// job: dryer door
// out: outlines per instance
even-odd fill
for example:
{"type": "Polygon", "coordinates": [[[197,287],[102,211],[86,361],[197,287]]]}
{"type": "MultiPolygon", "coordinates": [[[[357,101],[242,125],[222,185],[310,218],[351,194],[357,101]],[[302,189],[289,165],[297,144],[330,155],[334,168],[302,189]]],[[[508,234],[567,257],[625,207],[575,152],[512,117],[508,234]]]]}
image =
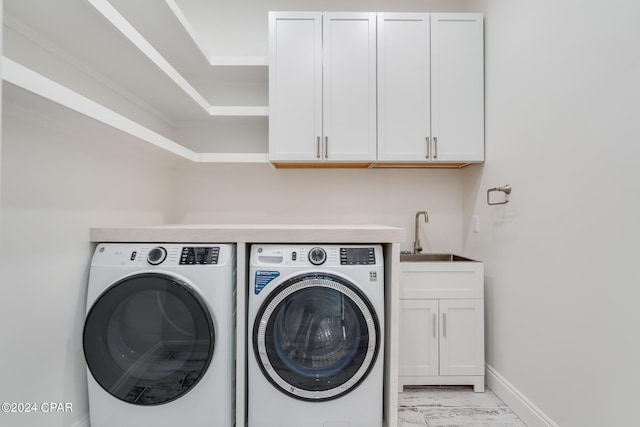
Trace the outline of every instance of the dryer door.
{"type": "Polygon", "coordinates": [[[118,282],[105,291],[96,301],[87,315],[83,336],[83,346],[88,368],[99,385],[116,398],[136,405],[156,405],[174,400],[186,393],[201,379],[208,367],[213,356],[215,335],[212,319],[206,306],[199,296],[189,285],[168,275],[153,273],[145,273],[128,277],[118,282]]]}
{"type": "Polygon", "coordinates": [[[323,401],[337,398],[356,388],[366,377],[375,363],[379,349],[380,333],[377,317],[369,301],[355,286],[342,278],[328,274],[307,274],[287,280],[271,293],[262,306],[255,321],[253,339],[255,356],[264,374],[276,388],[288,395],[302,400],[323,401]]]}

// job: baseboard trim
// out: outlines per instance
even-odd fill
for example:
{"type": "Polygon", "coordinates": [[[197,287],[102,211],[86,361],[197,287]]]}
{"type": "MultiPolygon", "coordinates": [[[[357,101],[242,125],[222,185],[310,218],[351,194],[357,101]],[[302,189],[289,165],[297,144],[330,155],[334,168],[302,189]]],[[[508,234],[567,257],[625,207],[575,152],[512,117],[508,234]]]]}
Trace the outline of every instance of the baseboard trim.
{"type": "Polygon", "coordinates": [[[70,426],[71,427],[90,427],[90,422],[89,415],[88,413],[79,420],[70,426]]]}
{"type": "Polygon", "coordinates": [[[560,427],[510,383],[491,366],[486,364],[486,374],[487,384],[490,389],[511,408],[516,415],[529,427],[560,427]]]}

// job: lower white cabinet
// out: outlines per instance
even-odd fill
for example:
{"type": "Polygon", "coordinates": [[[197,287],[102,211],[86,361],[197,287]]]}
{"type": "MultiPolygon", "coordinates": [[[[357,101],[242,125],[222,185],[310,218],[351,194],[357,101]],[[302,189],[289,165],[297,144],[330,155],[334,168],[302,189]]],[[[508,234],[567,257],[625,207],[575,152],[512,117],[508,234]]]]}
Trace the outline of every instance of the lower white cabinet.
{"type": "Polygon", "coordinates": [[[482,263],[464,263],[419,263],[401,264],[403,268],[401,275],[399,385],[400,389],[406,385],[473,385],[476,392],[484,392],[484,300],[482,296],[483,284],[482,276],[483,272],[482,263]],[[447,271],[449,266],[460,271],[447,271]],[[435,271],[427,271],[431,267],[435,271]],[[446,276],[446,280],[439,279],[446,276]]]}

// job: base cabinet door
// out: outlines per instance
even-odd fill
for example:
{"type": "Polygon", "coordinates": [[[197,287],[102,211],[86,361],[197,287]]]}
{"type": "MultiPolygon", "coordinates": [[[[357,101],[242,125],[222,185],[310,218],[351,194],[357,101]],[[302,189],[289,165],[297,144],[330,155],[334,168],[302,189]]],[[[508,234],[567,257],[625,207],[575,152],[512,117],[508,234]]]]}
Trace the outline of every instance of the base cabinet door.
{"type": "Polygon", "coordinates": [[[440,320],[440,367],[439,371],[440,375],[484,375],[484,315],[483,300],[439,300],[440,320]]]}
{"type": "Polygon", "coordinates": [[[400,352],[399,375],[409,377],[438,375],[438,300],[401,300],[400,339],[400,352]]]}
{"type": "Polygon", "coordinates": [[[400,339],[400,362],[399,375],[408,377],[462,375],[484,375],[484,315],[483,300],[451,299],[453,300],[401,300],[400,339]]]}

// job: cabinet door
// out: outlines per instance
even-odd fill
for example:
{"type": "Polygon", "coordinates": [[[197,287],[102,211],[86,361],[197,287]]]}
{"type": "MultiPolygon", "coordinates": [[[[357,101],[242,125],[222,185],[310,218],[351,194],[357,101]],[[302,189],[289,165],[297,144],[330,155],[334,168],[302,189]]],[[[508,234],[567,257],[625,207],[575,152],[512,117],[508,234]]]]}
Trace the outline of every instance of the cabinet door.
{"type": "Polygon", "coordinates": [[[481,14],[459,14],[431,14],[431,57],[432,145],[432,160],[447,162],[456,161],[484,161],[484,100],[483,47],[483,18],[481,14]]]}
{"type": "Polygon", "coordinates": [[[400,326],[399,376],[438,376],[438,300],[400,300],[400,326]]]}
{"type": "Polygon", "coordinates": [[[269,110],[269,157],[270,161],[287,160],[319,161],[321,157],[322,119],[322,13],[301,13],[271,12],[269,16],[269,110]]]}
{"type": "Polygon", "coordinates": [[[427,161],[430,156],[429,149],[430,127],[430,22],[429,14],[415,13],[379,13],[378,18],[378,160],[395,161],[427,161]]]}
{"type": "Polygon", "coordinates": [[[323,97],[324,149],[323,158],[330,161],[372,161],[376,159],[376,22],[374,13],[323,13],[323,97]]]}
{"type": "Polygon", "coordinates": [[[439,300],[440,318],[440,375],[484,375],[484,313],[483,300],[439,300]]]}

